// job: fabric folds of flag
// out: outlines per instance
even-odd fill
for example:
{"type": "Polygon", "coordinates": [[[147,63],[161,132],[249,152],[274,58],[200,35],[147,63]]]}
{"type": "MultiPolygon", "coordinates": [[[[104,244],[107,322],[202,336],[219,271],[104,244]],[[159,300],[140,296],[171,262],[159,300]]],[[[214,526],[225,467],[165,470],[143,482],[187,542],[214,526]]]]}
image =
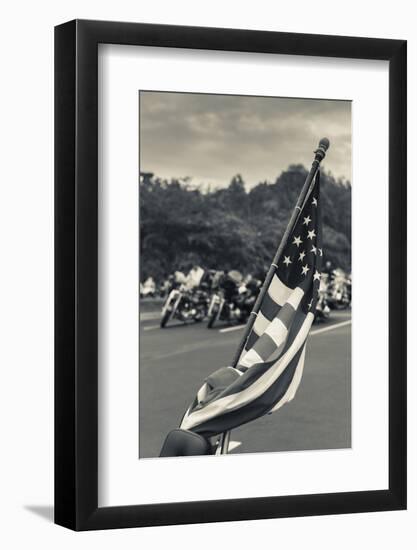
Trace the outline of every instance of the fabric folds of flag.
{"type": "Polygon", "coordinates": [[[278,409],[293,398],[299,386],[303,372],[307,338],[314,318],[320,282],[322,258],[321,223],[319,177],[316,177],[313,187],[307,198],[275,268],[273,277],[262,302],[252,330],[248,338],[237,368],[223,367],[207,378],[183,418],[181,427],[208,437],[227,431],[278,409]]]}

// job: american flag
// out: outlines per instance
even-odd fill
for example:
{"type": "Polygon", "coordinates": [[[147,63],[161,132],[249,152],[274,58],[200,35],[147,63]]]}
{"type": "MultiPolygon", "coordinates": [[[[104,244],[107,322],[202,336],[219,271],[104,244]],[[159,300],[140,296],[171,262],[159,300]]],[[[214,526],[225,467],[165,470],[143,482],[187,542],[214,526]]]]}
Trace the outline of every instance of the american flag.
{"type": "Polygon", "coordinates": [[[274,267],[275,271],[239,361],[237,368],[223,367],[207,378],[183,418],[181,427],[208,437],[227,431],[276,410],[294,398],[302,377],[308,335],[314,319],[320,283],[322,259],[322,235],[319,172],[300,212],[296,223],[285,244],[281,257],[274,267]]]}

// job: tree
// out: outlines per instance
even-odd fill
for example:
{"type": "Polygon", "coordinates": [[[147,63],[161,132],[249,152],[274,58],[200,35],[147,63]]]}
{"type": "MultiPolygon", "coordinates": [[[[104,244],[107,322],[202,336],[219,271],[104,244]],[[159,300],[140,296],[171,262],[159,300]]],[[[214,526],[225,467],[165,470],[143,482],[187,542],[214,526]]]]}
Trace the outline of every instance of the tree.
{"type": "MultiPolygon", "coordinates": [[[[261,182],[247,193],[243,177],[238,174],[233,177],[227,188],[204,191],[191,187],[187,178],[166,180],[160,179],[151,173],[141,174],[139,179],[140,193],[140,268],[142,280],[151,275],[158,281],[177,269],[186,269],[192,264],[198,263],[204,267],[255,273],[268,266],[283,234],[307,174],[306,169],[301,165],[293,165],[279,175],[273,183],[261,182]]],[[[326,256],[334,265],[350,272],[351,257],[351,187],[349,182],[335,180],[329,173],[321,172],[321,197],[323,217],[323,246],[326,256]]]]}

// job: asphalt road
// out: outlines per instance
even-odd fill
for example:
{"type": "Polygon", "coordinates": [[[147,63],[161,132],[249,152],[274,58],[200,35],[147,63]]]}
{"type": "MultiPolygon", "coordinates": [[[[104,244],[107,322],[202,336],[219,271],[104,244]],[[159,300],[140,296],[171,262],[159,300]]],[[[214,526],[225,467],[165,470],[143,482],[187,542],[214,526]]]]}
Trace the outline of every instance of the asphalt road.
{"type": "MultiPolygon", "coordinates": [[[[307,348],[303,378],[295,398],[275,413],[265,416],[237,429],[232,432],[232,453],[348,448],[351,444],[351,338],[350,311],[332,312],[330,319],[323,323],[313,325],[307,348]]],[[[206,323],[184,325],[173,321],[166,329],[159,329],[159,313],[148,312],[141,314],[140,333],[140,397],[139,412],[140,416],[139,457],[146,458],[158,456],[165,436],[172,429],[177,427],[183,414],[207,375],[230,362],[242,333],[242,328],[222,326],[209,330],[206,323]]]]}

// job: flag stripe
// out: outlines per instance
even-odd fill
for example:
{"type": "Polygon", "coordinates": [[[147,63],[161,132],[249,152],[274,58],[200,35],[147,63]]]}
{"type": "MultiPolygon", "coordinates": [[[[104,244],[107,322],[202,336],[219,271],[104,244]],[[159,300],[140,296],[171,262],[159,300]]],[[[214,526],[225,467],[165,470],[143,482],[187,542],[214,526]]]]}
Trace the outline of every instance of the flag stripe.
{"type": "MultiPolygon", "coordinates": [[[[253,350],[260,356],[263,361],[267,361],[272,354],[276,351],[277,347],[282,344],[285,339],[287,332],[284,326],[285,334],[282,339],[283,341],[277,343],[274,338],[266,332],[260,337],[252,349],[247,353],[250,354],[253,350]]],[[[243,364],[246,365],[246,363],[243,364]]]]}
{"type": "Polygon", "coordinates": [[[306,345],[305,343],[300,357],[291,382],[285,394],[271,410],[270,412],[274,412],[287,402],[291,401],[294,397],[301,381],[304,366],[306,345]]]}
{"type": "MultiPolygon", "coordinates": [[[[269,336],[274,342],[276,347],[278,347],[285,343],[288,333],[288,329],[286,325],[282,321],[282,320],[277,318],[273,320],[267,328],[264,334],[260,339],[261,341],[264,336],[269,336]]],[[[258,345],[259,340],[255,345],[258,345]]]]}
{"type": "MultiPolygon", "coordinates": [[[[288,329],[290,328],[294,318],[295,313],[295,309],[291,304],[287,303],[281,308],[281,309],[277,317],[284,326],[288,329]]],[[[275,322],[275,319],[274,319],[271,324],[275,322]]]]}
{"type": "Polygon", "coordinates": [[[282,306],[287,300],[293,291],[293,289],[287,287],[275,274],[272,279],[269,287],[268,292],[271,298],[278,304],[282,306]]]}
{"type": "Polygon", "coordinates": [[[295,314],[293,321],[290,328],[286,343],[283,350],[282,349],[282,354],[285,354],[295,338],[301,329],[306,319],[307,315],[299,309],[295,314]]]}
{"type": "Polygon", "coordinates": [[[284,305],[291,304],[295,311],[297,309],[304,295],[304,290],[299,287],[296,287],[293,291],[288,298],[286,304],[284,305]]]}
{"type": "Polygon", "coordinates": [[[267,291],[262,302],[261,309],[262,315],[270,321],[276,317],[281,308],[281,306],[275,302],[267,291]]]}
{"type": "Polygon", "coordinates": [[[240,362],[241,365],[248,368],[257,363],[263,362],[263,358],[259,355],[259,353],[253,348],[247,352],[242,358],[240,362]]]}
{"type": "Polygon", "coordinates": [[[254,325],[253,329],[256,333],[258,336],[262,335],[265,330],[269,324],[269,320],[263,316],[262,312],[260,311],[257,316],[254,325]]]}

